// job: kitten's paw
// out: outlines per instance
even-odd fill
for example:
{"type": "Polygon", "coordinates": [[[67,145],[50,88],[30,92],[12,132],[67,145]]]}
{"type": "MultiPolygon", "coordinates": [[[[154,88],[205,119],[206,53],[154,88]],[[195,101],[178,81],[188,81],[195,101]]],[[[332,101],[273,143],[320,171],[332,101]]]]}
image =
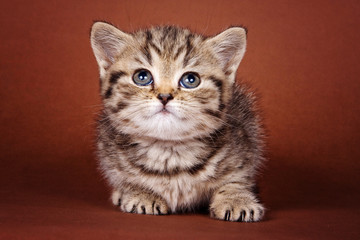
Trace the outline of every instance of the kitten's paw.
{"type": "Polygon", "coordinates": [[[122,211],[125,212],[143,214],[160,215],[169,214],[169,208],[166,202],[160,197],[147,193],[139,193],[141,192],[123,194],[122,197],[116,190],[112,196],[112,200],[114,204],[119,206],[122,211]]]}
{"type": "Polygon", "coordinates": [[[244,195],[246,196],[236,196],[237,194],[233,197],[229,196],[222,196],[219,194],[217,194],[214,199],[210,206],[210,216],[217,219],[228,221],[251,222],[260,221],[264,215],[265,210],[263,206],[259,203],[257,201],[255,197],[244,195]]]}

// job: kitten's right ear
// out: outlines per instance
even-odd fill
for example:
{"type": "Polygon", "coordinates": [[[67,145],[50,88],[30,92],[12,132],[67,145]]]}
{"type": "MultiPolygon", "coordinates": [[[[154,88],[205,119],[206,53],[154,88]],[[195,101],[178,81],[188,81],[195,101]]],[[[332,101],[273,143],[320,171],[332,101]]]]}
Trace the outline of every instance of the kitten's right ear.
{"type": "Polygon", "coordinates": [[[125,33],[113,26],[109,24],[102,22],[95,22],[91,29],[91,34],[90,38],[93,51],[100,69],[100,78],[104,77],[107,69],[116,61],[116,58],[131,41],[131,35],[125,33]]]}

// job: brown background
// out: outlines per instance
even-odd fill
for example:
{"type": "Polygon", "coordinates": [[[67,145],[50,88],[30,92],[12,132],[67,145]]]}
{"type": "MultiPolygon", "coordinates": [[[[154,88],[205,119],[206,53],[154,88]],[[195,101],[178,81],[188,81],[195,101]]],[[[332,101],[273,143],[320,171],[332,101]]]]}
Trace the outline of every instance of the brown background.
{"type": "Polygon", "coordinates": [[[360,6],[359,1],[144,1],[12,1],[2,1],[0,8],[0,80],[0,134],[0,239],[25,238],[43,239],[68,238],[106,239],[113,237],[132,238],[185,239],[191,238],[256,239],[360,239],[359,183],[360,133],[360,82],[359,78],[360,6]],[[106,186],[97,171],[94,155],[94,120],[99,109],[98,82],[98,69],[89,44],[89,30],[93,20],[108,20],[127,31],[158,24],[177,24],[208,35],[217,33],[232,25],[243,24],[249,28],[247,52],[238,72],[238,78],[252,85],[261,97],[260,103],[268,132],[268,162],[259,178],[262,198],[269,210],[266,220],[257,224],[230,223],[212,220],[203,214],[176,215],[161,217],[135,215],[120,213],[110,205],[106,186]]]}

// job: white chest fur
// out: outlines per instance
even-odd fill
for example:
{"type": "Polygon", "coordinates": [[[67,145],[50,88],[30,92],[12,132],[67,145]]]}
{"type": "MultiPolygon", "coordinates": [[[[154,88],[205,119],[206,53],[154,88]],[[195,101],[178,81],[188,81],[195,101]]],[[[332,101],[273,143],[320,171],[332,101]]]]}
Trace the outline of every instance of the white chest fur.
{"type": "Polygon", "coordinates": [[[140,144],[141,147],[138,153],[139,156],[143,156],[137,162],[138,165],[142,165],[147,169],[154,171],[163,172],[172,172],[176,170],[188,169],[195,165],[199,161],[199,157],[205,155],[204,144],[199,141],[192,141],[181,143],[174,142],[168,141],[158,141],[141,141],[140,144]]]}

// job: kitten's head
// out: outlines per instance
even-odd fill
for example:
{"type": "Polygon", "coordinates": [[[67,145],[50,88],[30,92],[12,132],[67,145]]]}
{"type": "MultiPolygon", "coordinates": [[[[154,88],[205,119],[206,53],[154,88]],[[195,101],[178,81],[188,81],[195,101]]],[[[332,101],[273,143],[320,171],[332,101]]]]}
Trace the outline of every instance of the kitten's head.
{"type": "Polygon", "coordinates": [[[156,27],[132,33],[125,33],[111,25],[101,22],[96,22],[93,26],[91,32],[91,44],[100,70],[101,92],[106,113],[113,126],[123,133],[166,140],[182,140],[206,136],[222,126],[225,122],[225,113],[235,79],[236,70],[245,52],[246,42],[246,31],[239,27],[232,27],[213,37],[206,37],[193,33],[188,30],[173,26],[156,27]]]}

